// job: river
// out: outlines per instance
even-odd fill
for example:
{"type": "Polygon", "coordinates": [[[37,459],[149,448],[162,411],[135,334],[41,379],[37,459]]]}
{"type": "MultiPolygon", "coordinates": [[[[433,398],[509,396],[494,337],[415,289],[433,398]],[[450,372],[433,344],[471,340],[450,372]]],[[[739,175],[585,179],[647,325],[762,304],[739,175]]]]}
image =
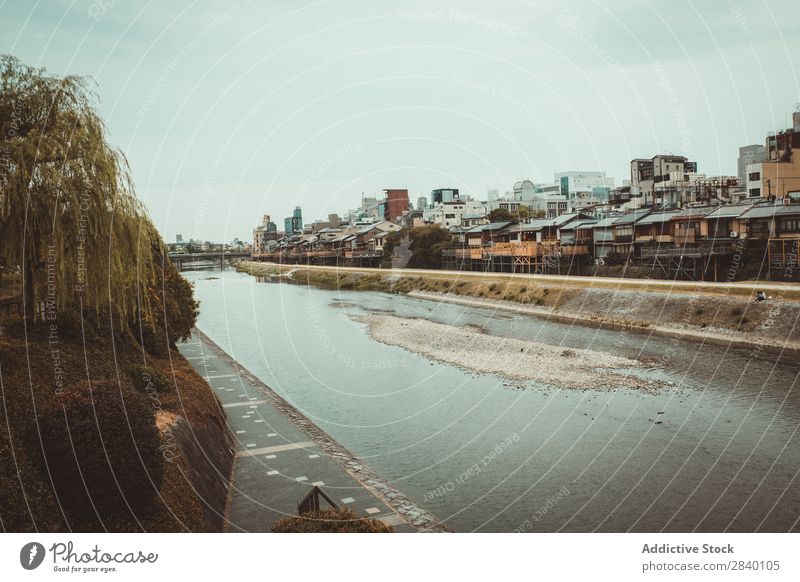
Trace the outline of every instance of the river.
{"type": "Polygon", "coordinates": [[[267,282],[230,270],[185,272],[201,302],[198,327],[249,370],[420,505],[431,511],[454,531],[672,531],[798,531],[800,511],[800,396],[794,387],[800,368],[792,362],[777,362],[774,356],[751,357],[749,352],[629,332],[607,331],[473,307],[465,307],[382,293],[322,290],[305,286],[267,282]],[[672,384],[653,394],[632,389],[578,390],[527,383],[520,385],[490,375],[478,375],[372,340],[349,315],[388,314],[459,326],[479,326],[488,334],[550,343],[568,348],[587,348],[663,364],[636,372],[644,377],[672,384]]]}

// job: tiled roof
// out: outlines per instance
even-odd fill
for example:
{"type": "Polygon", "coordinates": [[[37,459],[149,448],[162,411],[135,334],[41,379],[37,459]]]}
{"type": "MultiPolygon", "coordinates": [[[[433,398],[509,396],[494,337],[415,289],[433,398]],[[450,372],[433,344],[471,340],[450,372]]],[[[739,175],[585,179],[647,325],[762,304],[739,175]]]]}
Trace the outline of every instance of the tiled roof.
{"type": "Polygon", "coordinates": [[[615,226],[620,225],[631,224],[635,223],[646,216],[650,213],[650,209],[642,209],[628,212],[618,217],[613,223],[615,226]]]}
{"type": "Polygon", "coordinates": [[[690,207],[681,209],[671,220],[682,220],[694,218],[700,218],[705,217],[717,210],[718,210],[718,206],[706,206],[702,207],[690,207]]]}
{"type": "Polygon", "coordinates": [[[473,233],[478,232],[500,230],[506,227],[512,223],[510,222],[496,222],[488,224],[476,226],[468,231],[467,232],[473,233]]]}
{"type": "Polygon", "coordinates": [[[754,206],[754,202],[751,202],[740,204],[722,205],[708,215],[707,218],[711,219],[730,218],[739,216],[754,206]]]}
{"type": "Polygon", "coordinates": [[[617,220],[621,217],[618,215],[614,216],[610,216],[600,220],[600,221],[593,225],[592,228],[610,228],[616,220],[617,220]]]}
{"type": "Polygon", "coordinates": [[[800,215],[800,204],[790,204],[788,205],[780,204],[778,205],[759,205],[754,207],[742,215],[743,218],[751,219],[758,218],[766,218],[774,216],[800,215]]]}
{"type": "Polygon", "coordinates": [[[655,212],[650,214],[646,216],[637,222],[637,226],[667,222],[678,214],[678,211],[674,210],[670,211],[655,212]]]}
{"type": "Polygon", "coordinates": [[[581,220],[569,223],[561,227],[560,230],[576,230],[579,228],[589,228],[594,226],[598,222],[595,218],[590,220],[581,220]]]}

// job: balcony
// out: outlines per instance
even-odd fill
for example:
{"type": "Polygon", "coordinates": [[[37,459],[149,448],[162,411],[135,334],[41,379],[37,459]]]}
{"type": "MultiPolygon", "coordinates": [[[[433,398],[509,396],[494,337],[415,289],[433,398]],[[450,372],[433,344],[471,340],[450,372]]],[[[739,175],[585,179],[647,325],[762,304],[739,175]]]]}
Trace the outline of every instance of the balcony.
{"type": "Polygon", "coordinates": [[[673,257],[703,257],[727,255],[731,253],[731,248],[728,246],[712,245],[709,244],[705,245],[658,246],[648,247],[642,247],[640,258],[673,257]]]}
{"type": "Polygon", "coordinates": [[[589,245],[570,245],[568,246],[562,246],[560,250],[562,256],[575,256],[586,255],[590,254],[589,245]]]}
{"type": "Polygon", "coordinates": [[[696,229],[692,229],[684,230],[679,229],[675,231],[674,240],[674,244],[681,246],[688,244],[694,244],[696,241],[696,229]]]}
{"type": "Polygon", "coordinates": [[[458,258],[465,259],[481,260],[482,256],[482,248],[468,248],[466,249],[452,249],[443,251],[443,256],[448,257],[454,257],[458,258]]]}
{"type": "Polygon", "coordinates": [[[494,256],[543,256],[556,250],[556,243],[520,242],[522,243],[498,243],[487,250],[487,254],[494,256]]]}

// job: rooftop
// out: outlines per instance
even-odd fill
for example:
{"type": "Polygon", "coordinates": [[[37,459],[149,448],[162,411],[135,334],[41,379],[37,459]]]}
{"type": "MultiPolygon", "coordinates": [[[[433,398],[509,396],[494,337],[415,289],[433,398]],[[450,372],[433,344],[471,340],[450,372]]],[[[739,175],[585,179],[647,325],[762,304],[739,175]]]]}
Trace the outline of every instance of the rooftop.
{"type": "Polygon", "coordinates": [[[660,223],[667,222],[674,217],[678,215],[679,211],[675,210],[671,210],[669,211],[663,211],[651,213],[650,215],[646,216],[637,222],[637,226],[642,225],[655,224],[660,223]]]}
{"type": "Polygon", "coordinates": [[[506,221],[504,222],[494,222],[489,224],[477,226],[466,232],[474,233],[488,231],[502,230],[511,224],[511,222],[506,221]]]}
{"type": "Polygon", "coordinates": [[[624,225],[628,224],[632,224],[637,222],[646,216],[650,213],[650,209],[639,209],[630,211],[618,217],[613,223],[614,226],[624,225]]]}
{"type": "Polygon", "coordinates": [[[774,216],[796,215],[800,215],[800,204],[778,204],[774,205],[757,205],[741,215],[741,217],[748,219],[759,218],[768,218],[774,216]]]}

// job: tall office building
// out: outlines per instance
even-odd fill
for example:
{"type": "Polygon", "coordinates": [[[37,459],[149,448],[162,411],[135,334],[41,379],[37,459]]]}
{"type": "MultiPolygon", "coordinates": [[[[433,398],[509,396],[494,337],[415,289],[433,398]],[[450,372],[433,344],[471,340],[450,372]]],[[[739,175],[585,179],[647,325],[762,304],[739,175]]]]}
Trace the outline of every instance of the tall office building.
{"type": "Polygon", "coordinates": [[[285,232],[285,236],[288,237],[298,234],[302,234],[303,230],[302,210],[300,206],[297,206],[294,210],[292,216],[287,218],[284,220],[285,232]]]}
{"type": "Polygon", "coordinates": [[[451,202],[456,199],[460,199],[459,190],[450,188],[451,189],[438,189],[432,190],[431,195],[431,201],[433,205],[447,202],[451,202]]]}

